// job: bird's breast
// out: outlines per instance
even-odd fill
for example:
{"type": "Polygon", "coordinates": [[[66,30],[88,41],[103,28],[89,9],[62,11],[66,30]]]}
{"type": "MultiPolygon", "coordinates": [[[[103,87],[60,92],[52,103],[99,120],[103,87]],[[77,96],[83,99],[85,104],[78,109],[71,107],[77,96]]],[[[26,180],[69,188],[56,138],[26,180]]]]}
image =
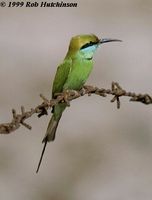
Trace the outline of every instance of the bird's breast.
{"type": "Polygon", "coordinates": [[[69,89],[78,90],[82,88],[89,76],[92,70],[93,65],[92,62],[92,61],[85,60],[85,61],[74,62],[70,73],[69,74],[68,78],[64,86],[64,89],[69,89]]]}

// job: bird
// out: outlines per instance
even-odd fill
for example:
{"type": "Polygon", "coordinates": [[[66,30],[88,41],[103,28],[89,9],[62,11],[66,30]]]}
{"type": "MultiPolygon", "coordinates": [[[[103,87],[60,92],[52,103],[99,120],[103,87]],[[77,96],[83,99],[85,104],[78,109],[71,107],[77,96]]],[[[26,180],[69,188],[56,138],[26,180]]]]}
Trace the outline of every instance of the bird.
{"type": "MultiPolygon", "coordinates": [[[[77,35],[71,38],[68,50],[66,55],[62,63],[58,66],[55,77],[53,82],[52,93],[52,98],[54,99],[56,98],[55,94],[64,92],[68,90],[79,90],[83,87],[91,72],[93,67],[93,57],[98,47],[105,43],[112,42],[121,42],[121,40],[117,39],[106,38],[100,39],[95,35],[93,34],[80,34],[82,35],[77,35]]],[[[36,172],[37,173],[38,173],[42,160],[45,150],[47,143],[55,140],[56,132],[59,122],[63,113],[67,106],[68,105],[64,102],[65,103],[60,103],[54,106],[52,110],[52,116],[49,123],[47,128],[46,133],[42,141],[44,145],[38,165],[36,172]]]]}

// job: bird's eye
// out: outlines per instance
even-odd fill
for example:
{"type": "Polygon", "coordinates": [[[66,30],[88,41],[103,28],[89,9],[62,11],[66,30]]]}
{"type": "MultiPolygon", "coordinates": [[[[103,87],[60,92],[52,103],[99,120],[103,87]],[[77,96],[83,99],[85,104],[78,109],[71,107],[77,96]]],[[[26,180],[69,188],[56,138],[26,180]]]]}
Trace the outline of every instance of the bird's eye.
{"type": "Polygon", "coordinates": [[[94,45],[98,43],[99,42],[94,42],[90,41],[90,42],[83,45],[80,49],[83,49],[94,45]]]}

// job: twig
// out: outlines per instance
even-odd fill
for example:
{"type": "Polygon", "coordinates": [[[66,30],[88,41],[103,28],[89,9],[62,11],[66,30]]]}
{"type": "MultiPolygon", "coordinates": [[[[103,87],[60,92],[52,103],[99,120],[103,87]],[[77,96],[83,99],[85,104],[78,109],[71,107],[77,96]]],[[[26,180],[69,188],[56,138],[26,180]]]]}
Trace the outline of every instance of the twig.
{"type": "Polygon", "coordinates": [[[70,106],[69,102],[75,99],[85,95],[88,94],[89,97],[91,94],[95,94],[100,96],[105,97],[108,95],[113,95],[113,97],[111,101],[112,103],[115,102],[117,103],[117,107],[119,110],[120,106],[120,97],[123,96],[130,97],[129,101],[140,102],[144,104],[152,104],[152,97],[148,94],[138,94],[131,92],[126,92],[118,83],[114,82],[112,82],[111,87],[111,89],[98,88],[93,86],[84,86],[80,91],[70,90],[69,90],[62,93],[56,94],[56,98],[54,99],[49,100],[41,94],[40,97],[42,98],[43,102],[39,105],[29,111],[25,111],[25,110],[24,106],[21,106],[21,114],[17,114],[16,110],[12,108],[12,116],[13,114],[12,120],[10,123],[6,123],[0,124],[0,134],[8,134],[14,131],[20,127],[22,125],[30,130],[32,127],[24,121],[29,118],[34,114],[38,114],[38,117],[40,117],[47,114],[47,110],[55,105],[59,104],[57,103],[66,102],[70,106]],[[66,99],[65,96],[65,92],[66,92],[66,99]]]}

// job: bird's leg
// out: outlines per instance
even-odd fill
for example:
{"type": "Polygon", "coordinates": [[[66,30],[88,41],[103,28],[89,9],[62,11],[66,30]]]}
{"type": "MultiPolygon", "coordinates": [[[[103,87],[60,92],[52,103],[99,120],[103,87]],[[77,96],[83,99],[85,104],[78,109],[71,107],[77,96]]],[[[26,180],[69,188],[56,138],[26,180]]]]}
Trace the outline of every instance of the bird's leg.
{"type": "Polygon", "coordinates": [[[84,94],[82,93],[81,95],[80,91],[70,89],[68,90],[63,91],[63,95],[64,97],[63,98],[65,103],[66,101],[68,107],[69,105],[70,107],[70,101],[71,99],[80,97],[80,96],[84,94]]]}
{"type": "Polygon", "coordinates": [[[70,90],[64,90],[62,94],[63,96],[63,101],[67,104],[68,108],[70,105],[69,98],[70,94],[70,90]]]}
{"type": "Polygon", "coordinates": [[[60,93],[56,93],[53,95],[63,103],[66,103],[68,107],[69,105],[70,107],[70,101],[72,97],[72,100],[74,96],[76,98],[82,95],[78,92],[78,91],[70,89],[64,89],[66,90],[62,90],[64,91],[60,93]]]}
{"type": "Polygon", "coordinates": [[[62,90],[64,91],[60,93],[56,93],[55,92],[54,97],[63,103],[66,103],[68,107],[69,105],[70,107],[69,98],[70,94],[70,90],[62,90]]]}

